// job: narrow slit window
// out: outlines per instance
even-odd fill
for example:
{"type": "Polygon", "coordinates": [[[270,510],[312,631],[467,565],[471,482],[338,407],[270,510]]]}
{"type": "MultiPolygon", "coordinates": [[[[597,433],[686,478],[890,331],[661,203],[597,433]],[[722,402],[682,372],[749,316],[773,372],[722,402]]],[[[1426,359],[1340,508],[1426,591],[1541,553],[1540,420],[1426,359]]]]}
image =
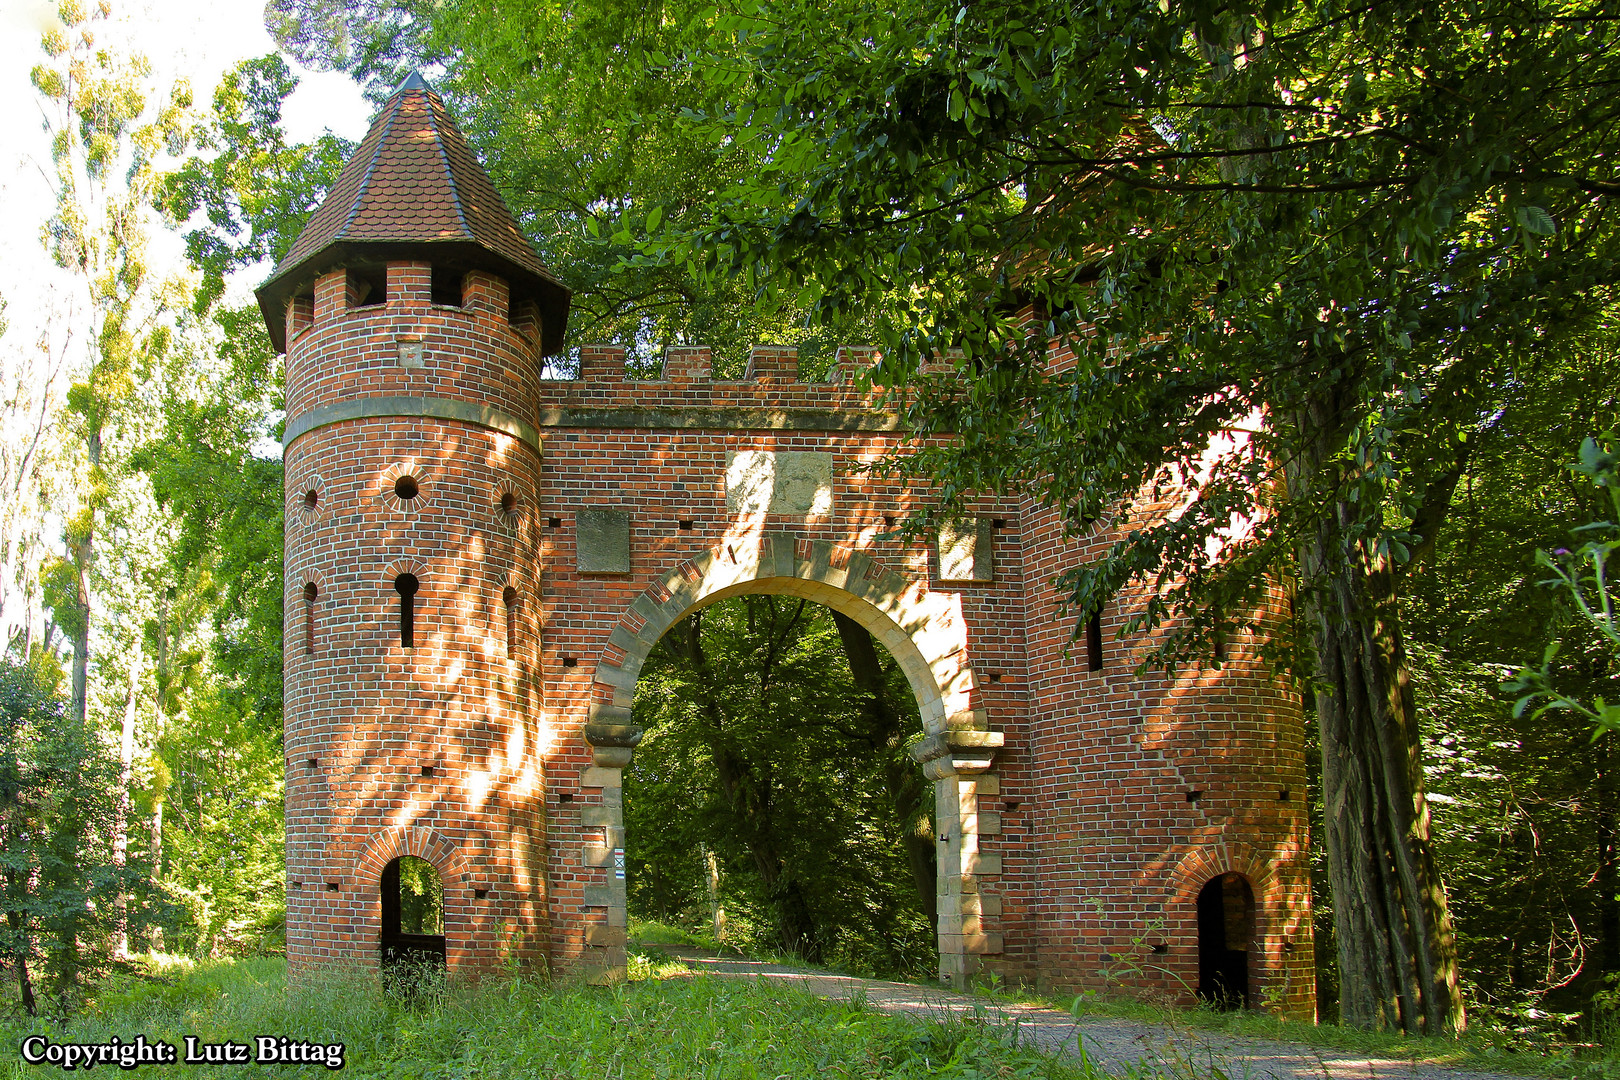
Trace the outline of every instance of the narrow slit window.
{"type": "Polygon", "coordinates": [[[508,585],[503,592],[503,601],[505,620],[505,641],[506,657],[511,660],[516,654],[516,634],[517,628],[516,617],[518,598],[516,589],[508,585]]]}
{"type": "Polygon", "coordinates": [[[419,588],[419,581],[414,575],[407,573],[397,576],[394,583],[396,591],[399,595],[399,615],[400,643],[403,647],[410,648],[414,647],[414,598],[419,588]]]}
{"type": "Polygon", "coordinates": [[[306,583],[303,590],[304,608],[305,649],[306,655],[313,655],[315,651],[315,605],[318,595],[318,587],[313,583],[306,583]]]}
{"type": "Polygon", "coordinates": [[[1103,640],[1100,613],[1093,615],[1087,625],[1086,637],[1088,664],[1088,669],[1092,671],[1101,671],[1104,665],[1103,640]]]}

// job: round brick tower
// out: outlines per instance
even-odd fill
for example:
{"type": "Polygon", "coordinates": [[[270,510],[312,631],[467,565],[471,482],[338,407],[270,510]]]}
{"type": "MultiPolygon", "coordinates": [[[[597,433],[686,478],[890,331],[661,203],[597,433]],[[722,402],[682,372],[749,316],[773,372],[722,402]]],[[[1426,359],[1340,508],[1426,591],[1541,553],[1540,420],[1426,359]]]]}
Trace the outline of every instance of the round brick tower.
{"type": "Polygon", "coordinates": [[[535,507],[542,463],[534,396],[544,357],[561,346],[570,293],[545,270],[438,98],[415,74],[397,89],[292,248],[257,294],[274,343],[287,353],[285,711],[288,957],[294,973],[332,963],[374,966],[386,955],[438,954],[454,973],[506,962],[541,966],[549,941],[543,756],[550,748],[537,663],[540,536],[535,507]]]}

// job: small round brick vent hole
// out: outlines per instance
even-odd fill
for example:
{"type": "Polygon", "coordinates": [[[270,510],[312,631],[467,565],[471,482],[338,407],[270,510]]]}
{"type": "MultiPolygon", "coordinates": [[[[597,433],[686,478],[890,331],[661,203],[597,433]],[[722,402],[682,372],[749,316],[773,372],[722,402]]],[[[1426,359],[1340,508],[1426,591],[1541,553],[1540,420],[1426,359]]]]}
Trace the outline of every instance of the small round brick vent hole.
{"type": "Polygon", "coordinates": [[[317,508],[319,503],[319,492],[313,488],[304,493],[303,500],[305,507],[312,509],[317,508]]]}
{"type": "Polygon", "coordinates": [[[510,515],[516,511],[518,503],[517,497],[514,493],[508,492],[501,495],[500,502],[500,508],[502,512],[510,515]]]}
{"type": "Polygon", "coordinates": [[[394,493],[400,498],[406,500],[414,499],[419,494],[419,486],[416,479],[407,474],[396,479],[394,486],[394,493]]]}
{"type": "Polygon", "coordinates": [[[558,517],[549,517],[547,523],[549,528],[556,529],[562,527],[562,519],[558,517]]]}
{"type": "Polygon", "coordinates": [[[480,899],[486,899],[488,895],[488,889],[479,888],[474,890],[475,898],[480,899]]]}
{"type": "Polygon", "coordinates": [[[423,777],[433,777],[435,774],[435,768],[430,765],[425,765],[420,767],[420,775],[423,777]]]}
{"type": "Polygon", "coordinates": [[[1185,793],[1187,803],[1195,803],[1199,801],[1204,793],[1200,790],[1192,790],[1185,793]]]}
{"type": "Polygon", "coordinates": [[[577,658],[573,657],[564,657],[562,661],[562,666],[566,668],[572,668],[577,666],[578,662],[577,658]]]}

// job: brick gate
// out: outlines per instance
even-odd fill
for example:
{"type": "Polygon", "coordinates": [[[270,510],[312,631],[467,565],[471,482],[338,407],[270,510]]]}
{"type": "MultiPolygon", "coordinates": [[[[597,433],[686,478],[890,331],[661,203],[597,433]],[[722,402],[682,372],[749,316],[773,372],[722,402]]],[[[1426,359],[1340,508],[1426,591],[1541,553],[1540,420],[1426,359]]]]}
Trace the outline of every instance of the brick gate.
{"type": "Polygon", "coordinates": [[[826,381],[802,381],[792,349],[755,348],[743,380],[715,380],[706,349],[668,349],[656,378],[629,378],[621,350],[584,347],[575,379],[553,380],[543,358],[561,349],[569,293],[542,268],[436,96],[414,75],[390,99],[342,176],[259,295],[275,344],[287,352],[286,752],[289,962],[297,973],[328,963],[375,964],[381,927],[380,867],[406,853],[431,861],[445,885],[444,956],[453,971],[472,973],[508,963],[604,980],[625,970],[621,778],[639,737],[630,706],[645,654],[675,620],[708,603],[750,591],[798,595],[854,617],[897,659],[915,692],[927,733],[916,755],[936,789],[941,977],[959,985],[981,969],[1050,988],[1098,987],[1189,998],[1211,949],[1246,952],[1250,998],[1308,1014],[1314,995],[1299,699],[1261,663],[1251,642],[1232,642],[1224,664],[1168,678],[1133,674],[1140,643],[1114,637],[1141,597],[1122,595],[1078,644],[1049,584],[1058,573],[1107,547],[1108,534],[1066,539],[1056,515],[1026,500],[984,501],[926,544],[888,538],[915,496],[861,468],[907,445],[894,416],[846,377],[870,357],[849,349],[826,381]],[[1219,944],[1199,932],[1198,897],[1206,884],[1231,873],[1247,880],[1254,905],[1219,944]]]}

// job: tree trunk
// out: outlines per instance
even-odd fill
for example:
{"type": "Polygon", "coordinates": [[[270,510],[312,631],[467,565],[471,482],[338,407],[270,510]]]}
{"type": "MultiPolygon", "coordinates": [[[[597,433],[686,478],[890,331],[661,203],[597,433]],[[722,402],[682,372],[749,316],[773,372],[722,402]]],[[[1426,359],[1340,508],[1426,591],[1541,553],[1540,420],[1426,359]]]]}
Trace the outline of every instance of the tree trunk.
{"type": "Polygon", "coordinates": [[[17,943],[14,958],[18,980],[20,1002],[30,1017],[38,1017],[38,1011],[27,960],[28,950],[24,933],[21,913],[17,911],[8,911],[7,920],[13,939],[17,943]]]}
{"type": "MultiPolygon", "coordinates": [[[[129,842],[128,830],[131,807],[130,789],[132,782],[141,655],[138,650],[132,653],[120,742],[120,783],[115,812],[113,844],[113,863],[120,871],[126,866],[129,842]]],[[[112,954],[119,959],[127,959],[129,952],[128,921],[129,894],[121,889],[115,899],[116,916],[111,944],[112,954]]]]}
{"type": "MultiPolygon", "coordinates": [[[[94,553],[95,524],[100,496],[92,492],[84,509],[85,522],[82,533],[71,538],[69,548],[72,553],[76,579],[76,620],[70,636],[73,653],[72,670],[72,712],[81,729],[88,723],[88,672],[91,612],[90,577],[94,553]]],[[[101,436],[98,424],[93,420],[86,440],[87,456],[92,477],[99,477],[102,455],[101,436]]]]}
{"type": "Polygon", "coordinates": [[[687,618],[666,636],[671,648],[686,661],[695,677],[705,719],[705,740],[714,763],[721,790],[735,822],[736,832],[749,852],[771,902],[784,946],[811,961],[819,960],[821,937],[798,883],[783,873],[785,862],[781,855],[772,810],[772,788],[769,776],[758,775],[747,761],[728,746],[726,715],[713,689],[713,680],[702,641],[701,612],[687,618]]]}
{"type": "MultiPolygon", "coordinates": [[[[1334,905],[1341,986],[1341,1019],[1348,1026],[1431,1034],[1463,1030],[1465,1019],[1458,984],[1456,949],[1444,891],[1434,864],[1415,710],[1399,625],[1394,573],[1387,560],[1368,551],[1355,532],[1368,508],[1340,496],[1317,529],[1301,542],[1300,569],[1316,655],[1317,709],[1321,744],[1324,821],[1334,905]]],[[[1334,420],[1344,414],[1326,396],[1314,402],[1297,421],[1303,449],[1288,472],[1296,498],[1323,487],[1319,478],[1332,463],[1334,420]]]]}
{"type": "Polygon", "coordinates": [[[878,649],[868,630],[852,619],[834,610],[833,616],[855,685],[865,696],[865,713],[873,743],[886,754],[885,778],[888,795],[900,828],[903,847],[907,855],[920,909],[931,926],[937,926],[937,850],[933,832],[931,787],[920,776],[920,771],[906,750],[902,712],[890,699],[878,649]]]}

